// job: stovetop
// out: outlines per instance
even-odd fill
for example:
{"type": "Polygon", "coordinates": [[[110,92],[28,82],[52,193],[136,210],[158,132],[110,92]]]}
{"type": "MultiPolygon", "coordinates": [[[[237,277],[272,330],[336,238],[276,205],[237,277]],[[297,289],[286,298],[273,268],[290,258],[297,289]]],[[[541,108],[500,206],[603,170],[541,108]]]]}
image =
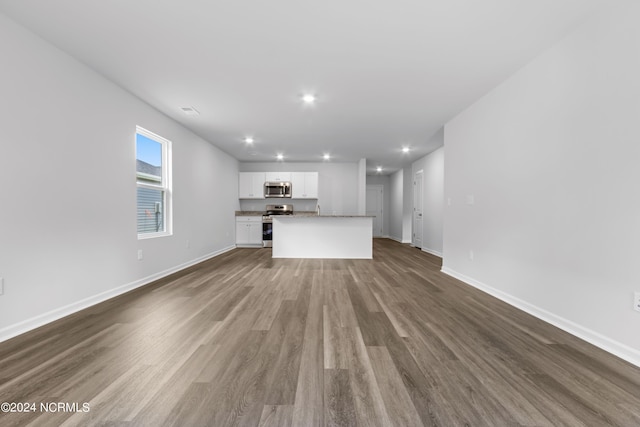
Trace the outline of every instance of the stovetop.
{"type": "Polygon", "coordinates": [[[263,215],[263,216],[286,215],[293,215],[293,205],[284,204],[282,205],[267,205],[266,210],[263,215]]]}

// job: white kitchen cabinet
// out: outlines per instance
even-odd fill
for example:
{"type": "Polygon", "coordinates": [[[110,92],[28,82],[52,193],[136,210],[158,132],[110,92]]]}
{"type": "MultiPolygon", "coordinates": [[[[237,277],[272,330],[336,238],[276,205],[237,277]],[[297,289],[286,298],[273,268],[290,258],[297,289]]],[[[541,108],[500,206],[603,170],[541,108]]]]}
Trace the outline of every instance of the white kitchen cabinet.
{"type": "Polygon", "coordinates": [[[265,172],[239,172],[239,199],[264,199],[264,192],[265,172]]]}
{"type": "Polygon", "coordinates": [[[271,182],[287,182],[291,181],[292,173],[290,172],[267,172],[265,173],[266,181],[271,182]]]}
{"type": "Polygon", "coordinates": [[[318,172],[295,172],[291,174],[292,190],[292,198],[297,199],[318,199],[318,172]]]}
{"type": "Polygon", "coordinates": [[[262,246],[262,216],[236,216],[236,245],[241,246],[262,246]]]}

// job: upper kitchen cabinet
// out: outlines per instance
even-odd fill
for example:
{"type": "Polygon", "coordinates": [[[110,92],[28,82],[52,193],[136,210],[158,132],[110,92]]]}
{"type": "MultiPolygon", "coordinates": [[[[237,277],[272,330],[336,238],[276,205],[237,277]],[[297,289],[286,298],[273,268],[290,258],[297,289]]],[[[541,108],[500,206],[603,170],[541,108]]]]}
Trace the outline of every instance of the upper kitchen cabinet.
{"type": "Polygon", "coordinates": [[[291,173],[292,193],[292,198],[297,199],[318,199],[318,172],[295,172],[291,173]]]}
{"type": "Polygon", "coordinates": [[[271,182],[290,182],[292,179],[292,173],[290,172],[267,172],[265,173],[266,177],[266,181],[271,182]]]}
{"type": "Polygon", "coordinates": [[[264,199],[264,194],[265,172],[239,172],[239,199],[264,199]]]}

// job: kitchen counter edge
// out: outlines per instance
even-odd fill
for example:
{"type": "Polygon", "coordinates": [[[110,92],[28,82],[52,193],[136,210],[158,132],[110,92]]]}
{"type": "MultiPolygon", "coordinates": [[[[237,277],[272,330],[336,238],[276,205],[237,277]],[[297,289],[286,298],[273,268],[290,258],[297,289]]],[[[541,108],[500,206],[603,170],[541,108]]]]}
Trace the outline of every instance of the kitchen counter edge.
{"type": "MultiPolygon", "coordinates": [[[[322,214],[318,216],[315,211],[302,211],[291,215],[278,215],[279,218],[286,217],[298,218],[305,217],[333,218],[359,218],[374,217],[370,215],[326,215],[322,214]]],[[[261,216],[265,213],[262,211],[235,211],[235,217],[246,216],[261,216]]]]}

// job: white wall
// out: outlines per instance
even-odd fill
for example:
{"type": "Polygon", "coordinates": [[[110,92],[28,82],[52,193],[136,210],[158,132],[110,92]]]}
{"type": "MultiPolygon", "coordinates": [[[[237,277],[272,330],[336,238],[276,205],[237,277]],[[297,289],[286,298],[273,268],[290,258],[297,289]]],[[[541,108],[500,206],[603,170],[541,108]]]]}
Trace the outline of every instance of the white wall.
{"type": "Polygon", "coordinates": [[[390,222],[391,209],[393,209],[392,200],[393,195],[390,188],[390,179],[389,175],[366,175],[366,185],[379,185],[383,187],[383,227],[382,236],[389,236],[390,222]]]}
{"type": "Polygon", "coordinates": [[[567,38],[535,60],[445,126],[445,196],[453,202],[446,207],[444,225],[444,270],[521,307],[640,366],[640,313],[632,311],[632,293],[640,288],[637,265],[640,258],[640,125],[640,4],[635,1],[582,26],[567,38]],[[474,196],[474,205],[467,204],[467,196],[474,196]]]}
{"type": "MultiPolygon", "coordinates": [[[[418,170],[423,170],[423,221],[422,250],[433,254],[442,257],[443,237],[443,221],[444,199],[443,195],[444,187],[444,148],[440,147],[426,156],[418,160],[412,164],[412,171],[414,175],[418,170]]],[[[442,129],[433,138],[444,141],[444,133],[442,129]]]]}
{"type": "Polygon", "coordinates": [[[358,189],[357,212],[358,215],[366,215],[366,171],[367,163],[365,158],[361,158],[358,164],[358,189]]]}
{"type": "MultiPolygon", "coordinates": [[[[321,214],[351,215],[358,213],[359,177],[358,179],[359,167],[357,163],[308,162],[244,162],[239,165],[240,171],[245,172],[277,171],[296,172],[318,171],[319,175],[318,187],[319,191],[317,203],[321,206],[321,214]]],[[[277,203],[270,199],[265,200],[244,200],[240,203],[242,210],[257,211],[264,210],[264,205],[277,203]]],[[[306,210],[313,211],[316,207],[316,200],[305,201],[299,200],[291,200],[295,210],[306,210]]],[[[239,178],[235,177],[236,183],[239,178]]]]}
{"type": "Polygon", "coordinates": [[[233,247],[234,243],[234,211],[237,207],[237,161],[201,139],[131,95],[0,14],[0,50],[3,64],[0,68],[0,146],[0,276],[5,278],[4,295],[0,296],[0,340],[4,339],[144,283],[166,272],[233,247]],[[138,241],[136,226],[135,134],[137,124],[173,142],[174,236],[138,241]],[[144,260],[137,261],[137,249],[143,249],[144,260]]]}
{"type": "Polygon", "coordinates": [[[390,189],[389,196],[390,201],[389,208],[389,237],[399,242],[404,243],[403,238],[403,217],[404,199],[408,197],[404,192],[404,170],[402,169],[389,176],[389,185],[390,189]]]}
{"type": "Polygon", "coordinates": [[[405,195],[403,198],[403,202],[402,243],[412,243],[413,215],[413,178],[411,168],[412,167],[408,166],[403,169],[403,194],[405,195]]]}
{"type": "Polygon", "coordinates": [[[389,220],[389,237],[401,243],[411,243],[413,223],[413,175],[411,167],[409,166],[397,171],[389,176],[390,197],[389,220]]]}

